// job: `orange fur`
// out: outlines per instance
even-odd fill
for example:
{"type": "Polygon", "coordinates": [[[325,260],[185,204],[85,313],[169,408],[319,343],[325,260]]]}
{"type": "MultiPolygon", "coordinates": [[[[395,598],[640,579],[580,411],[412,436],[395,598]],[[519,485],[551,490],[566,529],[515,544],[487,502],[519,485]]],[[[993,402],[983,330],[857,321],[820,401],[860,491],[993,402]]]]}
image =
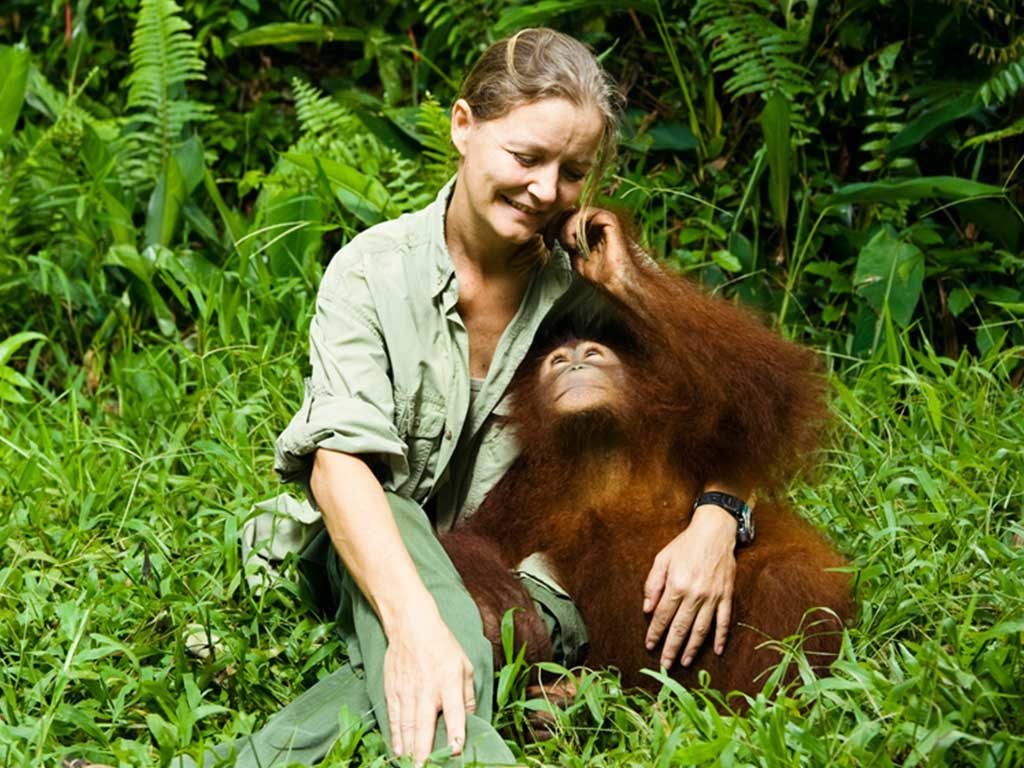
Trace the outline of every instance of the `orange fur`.
{"type": "MultiPolygon", "coordinates": [[[[529,600],[503,602],[493,596],[508,593],[509,569],[532,552],[544,552],[579,608],[590,633],[589,666],[618,666],[627,685],[655,685],[640,669],[658,667],[659,651],[643,648],[648,618],[641,610],[643,584],[656,554],[688,524],[694,498],[707,481],[725,479],[755,486],[762,501],[756,509],[757,537],[752,546],[738,550],[732,625],[724,656],[715,656],[708,639],[689,669],[673,666],[673,676],[692,686],[700,669],[707,669],[714,687],[751,693],[761,688],[762,674],[780,658],[776,649],[757,647],[805,629],[805,650],[824,667],[838,654],[841,625],[855,613],[847,575],[828,570],[847,564],[821,535],[778,500],[784,487],[812,453],[825,416],[824,381],[812,353],[787,342],[762,326],[752,314],[704,294],[684,279],[665,274],[636,257],[635,304],[616,303],[624,324],[613,336],[595,339],[612,345],[622,359],[629,380],[613,424],[602,420],[566,426],[552,413],[537,371],[541,355],[524,364],[512,386],[513,420],[525,453],[460,531],[491,542],[494,547],[464,579],[475,596],[489,590],[488,612],[516,606],[533,611],[529,600]],[[806,611],[820,607],[828,610],[804,618],[806,611]]],[[[441,539],[457,559],[460,544],[449,536],[441,539]]]]}

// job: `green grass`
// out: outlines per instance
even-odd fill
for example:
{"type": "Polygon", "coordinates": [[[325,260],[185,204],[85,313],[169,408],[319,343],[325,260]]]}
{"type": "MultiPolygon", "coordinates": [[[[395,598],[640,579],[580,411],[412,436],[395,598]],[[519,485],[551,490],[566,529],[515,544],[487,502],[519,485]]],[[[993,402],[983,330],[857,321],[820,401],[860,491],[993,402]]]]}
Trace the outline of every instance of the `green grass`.
{"type": "MultiPolygon", "coordinates": [[[[0,766],[53,765],[70,752],[121,765],[159,765],[182,746],[243,734],[341,661],[344,649],[296,587],[287,585],[259,596],[248,591],[236,545],[237,532],[252,503],[278,491],[271,469],[271,444],[299,397],[305,335],[277,324],[236,345],[217,348],[199,336],[177,343],[156,336],[137,340],[137,352],[114,354],[93,380],[83,368],[69,381],[32,391],[29,405],[4,404],[0,420],[0,766]],[[189,624],[198,624],[223,638],[224,651],[204,662],[185,652],[183,640],[189,624]]],[[[745,716],[726,716],[707,704],[717,693],[666,686],[656,698],[622,692],[612,674],[585,675],[575,705],[559,715],[555,739],[522,748],[526,763],[568,765],[1018,765],[1024,762],[1024,525],[1024,403],[1002,374],[1005,360],[952,361],[906,351],[906,365],[868,364],[835,378],[837,430],[817,484],[794,491],[795,504],[829,531],[854,562],[861,613],[830,679],[811,679],[783,692],[772,677],[745,716]]],[[[379,736],[339,743],[326,765],[385,763],[379,736]]],[[[512,679],[502,683],[503,721],[513,732],[529,707],[512,679]]],[[[795,647],[791,663],[806,665],[795,647]]]]}

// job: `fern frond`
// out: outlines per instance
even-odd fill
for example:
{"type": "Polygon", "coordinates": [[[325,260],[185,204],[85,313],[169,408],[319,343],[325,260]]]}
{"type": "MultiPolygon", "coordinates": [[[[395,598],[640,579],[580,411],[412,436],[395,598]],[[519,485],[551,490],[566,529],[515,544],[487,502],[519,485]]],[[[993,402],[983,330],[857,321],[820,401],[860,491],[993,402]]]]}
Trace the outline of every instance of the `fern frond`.
{"type": "Polygon", "coordinates": [[[287,14],[290,19],[297,22],[318,23],[324,23],[328,24],[336,22],[341,12],[337,4],[332,0],[291,0],[287,3],[286,10],[287,14]]]}
{"type": "Polygon", "coordinates": [[[1024,135],[1024,117],[1021,117],[1008,126],[997,130],[974,136],[965,141],[960,149],[963,150],[982,144],[990,143],[1017,136],[1024,135]]]}
{"type": "Polygon", "coordinates": [[[135,119],[146,125],[152,126],[153,130],[142,135],[142,141],[156,151],[161,167],[181,140],[183,129],[188,122],[208,119],[212,110],[210,106],[187,98],[185,86],[188,81],[205,79],[203,62],[200,57],[198,43],[189,35],[190,25],[179,15],[181,8],[172,0],[141,0],[129,56],[134,69],[127,80],[129,87],[127,107],[136,111],[135,119]]]}
{"type": "Polygon", "coordinates": [[[1024,60],[1011,61],[1007,66],[998,71],[987,81],[981,86],[978,92],[979,97],[986,107],[998,105],[1013,99],[1024,86],[1024,60]]]}
{"type": "MultiPolygon", "coordinates": [[[[499,19],[504,23],[503,11],[529,11],[529,3],[518,10],[511,8],[507,0],[419,0],[418,9],[432,38],[443,40],[446,51],[451,61],[468,64],[480,54],[496,37],[495,31],[498,27],[499,19]]],[[[528,26],[545,26],[541,23],[515,24],[514,29],[528,26]]]]}
{"type": "Polygon", "coordinates": [[[800,36],[774,23],[770,17],[778,11],[777,6],[767,0],[699,0],[693,10],[690,21],[698,27],[698,34],[710,52],[709,57],[715,71],[731,73],[724,86],[726,92],[735,97],[751,94],[767,94],[778,90],[792,100],[799,95],[814,93],[808,70],[799,62],[803,52],[803,42],[800,36]]]}
{"type": "Polygon", "coordinates": [[[421,102],[416,122],[420,140],[424,146],[423,169],[424,173],[431,181],[430,186],[440,188],[455,171],[457,166],[457,153],[452,145],[450,135],[450,117],[447,111],[432,94],[428,93],[421,102]]]}
{"type": "Polygon", "coordinates": [[[292,78],[292,85],[295,96],[296,111],[304,134],[319,136],[336,131],[348,121],[354,120],[351,113],[334,99],[324,95],[313,86],[297,78],[292,78]]]}
{"type": "Polygon", "coordinates": [[[350,204],[327,185],[308,167],[290,160],[287,156],[311,156],[352,168],[382,187],[386,193],[388,210],[408,211],[421,208],[433,198],[439,186],[432,186],[429,174],[425,174],[422,160],[406,158],[371,132],[353,112],[336,98],[295,77],[291,83],[302,133],[272,172],[264,180],[261,197],[265,202],[258,207],[257,224],[262,221],[272,207],[266,200],[293,200],[297,194],[306,194],[309,199],[318,201],[318,210],[340,212],[339,223],[348,228],[361,226],[357,216],[350,219],[343,209],[351,213],[350,204]]]}

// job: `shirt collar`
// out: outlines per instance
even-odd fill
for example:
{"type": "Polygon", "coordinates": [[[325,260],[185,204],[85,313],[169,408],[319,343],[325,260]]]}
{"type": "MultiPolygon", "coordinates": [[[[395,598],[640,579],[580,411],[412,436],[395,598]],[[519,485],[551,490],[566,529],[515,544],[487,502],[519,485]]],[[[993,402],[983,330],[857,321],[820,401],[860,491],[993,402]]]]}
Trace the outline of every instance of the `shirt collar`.
{"type": "Polygon", "coordinates": [[[434,257],[433,274],[433,283],[431,287],[431,295],[434,299],[445,290],[454,274],[454,268],[450,254],[447,247],[445,236],[445,218],[448,202],[455,185],[456,176],[453,176],[439,191],[434,201],[430,205],[429,218],[430,250],[434,257]]]}

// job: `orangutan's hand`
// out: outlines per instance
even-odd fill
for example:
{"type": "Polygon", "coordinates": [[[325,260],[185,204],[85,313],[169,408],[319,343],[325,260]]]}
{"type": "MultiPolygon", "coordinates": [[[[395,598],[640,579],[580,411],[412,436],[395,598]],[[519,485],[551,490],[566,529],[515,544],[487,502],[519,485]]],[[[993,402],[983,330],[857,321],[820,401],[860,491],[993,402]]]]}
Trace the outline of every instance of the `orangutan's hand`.
{"type": "Polygon", "coordinates": [[[569,212],[565,218],[558,222],[557,237],[572,256],[574,268],[583,278],[604,288],[621,300],[628,300],[627,289],[633,282],[636,269],[631,251],[632,245],[618,217],[609,211],[595,208],[586,208],[569,212]],[[586,237],[589,253],[585,252],[580,242],[581,228],[586,237]]]}

